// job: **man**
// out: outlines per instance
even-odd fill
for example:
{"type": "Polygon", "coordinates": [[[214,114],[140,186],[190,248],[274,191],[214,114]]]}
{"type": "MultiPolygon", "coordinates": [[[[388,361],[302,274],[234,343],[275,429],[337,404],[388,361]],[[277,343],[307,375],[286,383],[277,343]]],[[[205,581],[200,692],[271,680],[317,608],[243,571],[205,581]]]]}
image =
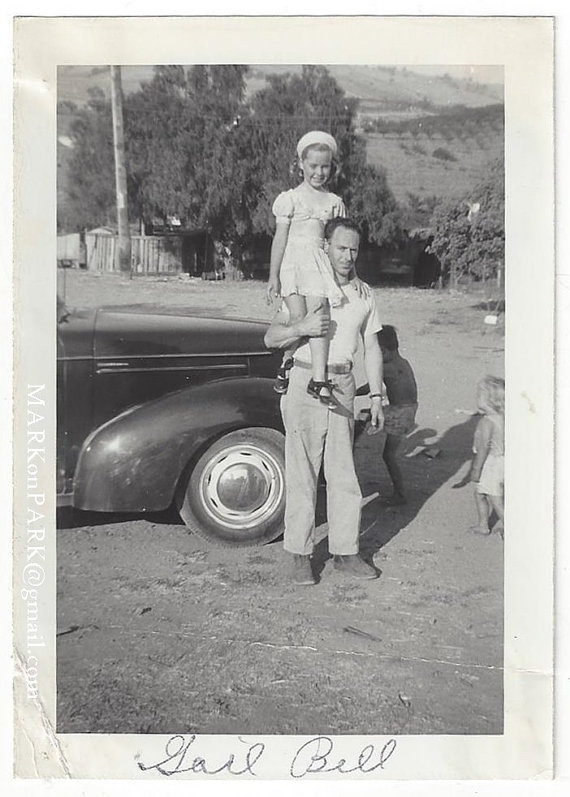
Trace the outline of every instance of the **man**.
{"type": "Polygon", "coordinates": [[[297,323],[289,323],[284,310],[274,319],[265,336],[267,348],[285,348],[301,340],[295,354],[295,363],[291,371],[287,393],[283,396],[281,406],[286,433],[286,496],[284,549],[293,555],[293,580],[298,584],[315,584],[310,558],[314,547],[315,514],[318,476],[322,462],[326,480],[329,530],[329,551],[334,556],[336,568],[354,577],[366,579],[377,578],[377,571],[361,559],[357,551],[361,512],[361,493],[354,467],[353,450],[355,383],[352,364],[361,338],[363,343],[366,373],[370,390],[372,425],[382,428],[382,357],[376,333],[381,329],[374,298],[371,294],[365,297],[351,285],[360,239],[359,230],[351,220],[339,217],[329,221],[325,228],[325,250],[344,297],[342,304],[325,313],[324,308],[309,313],[297,323]],[[308,337],[324,335],[329,339],[328,374],[338,406],[331,410],[306,392],[311,373],[311,363],[308,337]]]}

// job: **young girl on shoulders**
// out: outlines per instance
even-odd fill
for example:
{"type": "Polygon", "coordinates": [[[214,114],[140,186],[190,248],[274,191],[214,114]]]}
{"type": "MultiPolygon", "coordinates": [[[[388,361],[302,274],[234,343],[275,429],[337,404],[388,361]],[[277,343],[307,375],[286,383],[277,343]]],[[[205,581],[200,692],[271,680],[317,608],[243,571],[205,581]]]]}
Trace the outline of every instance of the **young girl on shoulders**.
{"type": "MultiPolygon", "coordinates": [[[[336,306],[343,302],[344,296],[336,281],[328,258],[324,251],[324,228],[327,221],[336,216],[346,216],[346,210],[341,198],[328,190],[327,185],[333,175],[337,153],[336,140],[324,131],[312,131],[302,136],[297,145],[297,159],[303,181],[296,188],[280,193],[274,202],[273,211],[276,218],[276,230],[272,246],[267,297],[270,302],[281,295],[287,307],[292,322],[300,320],[307,312],[322,307],[325,313],[329,305],[336,306]]],[[[306,391],[330,408],[336,407],[326,370],[328,351],[327,337],[314,337],[309,340],[312,363],[312,377],[306,391]]],[[[277,393],[286,393],[288,384],[288,372],[293,363],[294,347],[285,352],[275,383],[277,393]]],[[[362,284],[358,280],[354,287],[363,293],[362,284]]]]}
{"type": "Polygon", "coordinates": [[[497,531],[503,535],[504,531],[504,419],[505,383],[503,379],[491,376],[487,376],[479,382],[477,397],[478,408],[481,416],[475,431],[473,448],[474,454],[470,477],[475,487],[475,497],[478,516],[478,524],[469,530],[473,532],[485,535],[490,535],[489,520],[490,511],[493,510],[498,519],[492,531],[497,531]]]}

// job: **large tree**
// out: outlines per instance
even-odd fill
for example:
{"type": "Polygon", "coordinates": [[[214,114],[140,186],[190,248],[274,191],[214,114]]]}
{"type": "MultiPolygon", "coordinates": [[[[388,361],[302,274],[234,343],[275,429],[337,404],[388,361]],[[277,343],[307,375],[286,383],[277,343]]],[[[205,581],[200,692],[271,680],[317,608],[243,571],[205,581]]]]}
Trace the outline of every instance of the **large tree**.
{"type": "Polygon", "coordinates": [[[442,262],[444,273],[449,275],[452,284],[466,276],[469,280],[483,280],[496,276],[498,271],[504,269],[505,248],[504,195],[504,166],[501,159],[491,163],[479,182],[467,193],[459,199],[445,201],[437,206],[432,217],[432,225],[434,236],[432,247],[442,262]]]}
{"type": "MultiPolygon", "coordinates": [[[[304,66],[300,72],[269,76],[266,86],[246,100],[247,65],[205,66],[186,68],[179,66],[156,67],[153,79],[124,99],[124,119],[131,219],[161,215],[179,215],[187,227],[206,230],[229,247],[236,257],[253,234],[273,234],[272,202],[279,192],[299,182],[299,175],[291,168],[297,139],[310,128],[330,131],[339,144],[339,169],[330,187],[343,196],[354,219],[362,225],[366,238],[378,244],[394,241],[400,235],[399,211],[383,170],[366,165],[365,141],[356,135],[354,125],[357,101],[348,97],[323,66],[304,66]]],[[[93,222],[113,215],[114,204],[110,104],[100,96],[85,109],[73,131],[76,147],[72,180],[74,195],[83,194],[81,225],[89,224],[85,217],[91,207],[93,222]]]]}
{"type": "Polygon", "coordinates": [[[130,96],[126,105],[126,120],[128,164],[138,196],[138,204],[143,215],[174,214],[182,217],[187,226],[209,230],[217,237],[225,237],[234,220],[232,210],[239,201],[243,183],[233,166],[233,152],[230,135],[234,121],[239,115],[245,90],[246,66],[194,66],[186,72],[183,67],[157,67],[153,81],[142,86],[140,91],[130,96]]]}
{"type": "Polygon", "coordinates": [[[110,224],[116,220],[116,206],[113,155],[113,142],[111,106],[102,91],[97,89],[90,89],[86,105],[82,109],[61,107],[61,118],[72,117],[67,133],[72,145],[65,168],[59,174],[65,181],[64,191],[58,185],[58,195],[65,198],[58,207],[58,226],[77,231],[83,228],[110,224]]]}
{"type": "Polygon", "coordinates": [[[254,231],[271,233],[273,229],[271,206],[276,195],[285,188],[299,184],[299,174],[292,168],[297,140],[310,129],[323,129],[335,136],[339,149],[339,168],[331,183],[331,188],[343,197],[349,208],[350,215],[360,224],[367,239],[379,245],[396,239],[400,232],[398,205],[387,183],[386,171],[366,164],[365,141],[355,134],[354,123],[358,100],[348,97],[324,66],[304,66],[300,74],[269,75],[267,86],[252,97],[250,114],[244,129],[251,142],[251,159],[255,166],[260,193],[253,215],[254,231]]]}

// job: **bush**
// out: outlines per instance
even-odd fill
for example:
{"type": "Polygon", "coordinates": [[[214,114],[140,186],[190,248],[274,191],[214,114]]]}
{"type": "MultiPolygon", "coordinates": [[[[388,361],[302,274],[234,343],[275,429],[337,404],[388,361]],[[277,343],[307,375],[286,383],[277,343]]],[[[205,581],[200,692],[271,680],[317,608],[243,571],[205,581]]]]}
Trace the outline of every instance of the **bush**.
{"type": "Polygon", "coordinates": [[[443,147],[438,147],[433,151],[432,156],[441,160],[446,161],[451,161],[455,162],[457,159],[449,150],[443,147]]]}
{"type": "Polygon", "coordinates": [[[451,278],[452,287],[462,276],[477,281],[496,277],[498,269],[504,269],[505,247],[504,202],[504,164],[499,160],[490,164],[479,183],[466,195],[457,199],[449,199],[435,206],[430,225],[434,238],[431,248],[441,260],[444,274],[451,278]]]}

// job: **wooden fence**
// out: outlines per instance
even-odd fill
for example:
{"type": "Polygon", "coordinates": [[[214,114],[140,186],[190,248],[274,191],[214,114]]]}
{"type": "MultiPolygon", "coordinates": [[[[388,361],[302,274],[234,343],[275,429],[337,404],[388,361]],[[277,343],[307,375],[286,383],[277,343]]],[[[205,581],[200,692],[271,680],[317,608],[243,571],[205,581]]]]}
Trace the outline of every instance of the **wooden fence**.
{"type": "MultiPolygon", "coordinates": [[[[131,236],[131,271],[132,275],[175,274],[180,273],[183,269],[182,262],[181,239],[173,237],[145,236],[131,236]]],[[[116,259],[117,236],[113,235],[87,233],[85,237],[87,253],[87,269],[110,272],[117,271],[116,259]]]]}
{"type": "Polygon", "coordinates": [[[85,239],[87,255],[87,268],[92,270],[107,271],[115,271],[115,252],[117,236],[111,235],[90,233],[85,235],[85,239]]]}

